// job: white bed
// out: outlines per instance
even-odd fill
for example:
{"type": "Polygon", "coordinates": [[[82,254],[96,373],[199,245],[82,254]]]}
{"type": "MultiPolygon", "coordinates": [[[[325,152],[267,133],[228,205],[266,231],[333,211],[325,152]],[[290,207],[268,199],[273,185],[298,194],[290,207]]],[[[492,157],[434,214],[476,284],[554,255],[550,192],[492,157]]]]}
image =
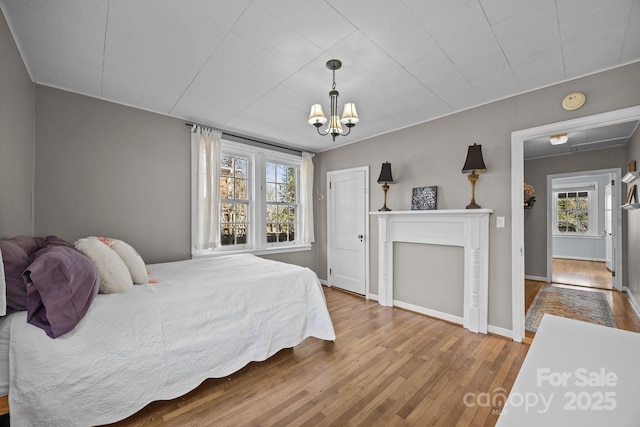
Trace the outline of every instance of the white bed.
{"type": "Polygon", "coordinates": [[[262,361],[284,348],[293,347],[309,336],[325,340],[335,340],[335,334],[320,284],[315,274],[307,268],[266,260],[250,255],[236,255],[222,257],[149,265],[152,275],[160,283],[140,285],[123,294],[98,295],[83,320],[71,332],[52,340],[40,329],[26,323],[26,312],[12,313],[0,321],[0,338],[8,339],[9,402],[12,426],[81,426],[110,423],[128,417],[152,401],[175,398],[189,392],[207,378],[228,376],[252,361],[262,361]]]}

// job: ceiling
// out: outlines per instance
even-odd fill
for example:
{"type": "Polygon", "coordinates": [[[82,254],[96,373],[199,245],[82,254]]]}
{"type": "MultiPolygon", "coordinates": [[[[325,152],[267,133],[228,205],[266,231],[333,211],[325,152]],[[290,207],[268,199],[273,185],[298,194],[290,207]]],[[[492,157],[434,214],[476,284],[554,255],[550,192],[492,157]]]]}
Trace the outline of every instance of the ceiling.
{"type": "Polygon", "coordinates": [[[618,147],[626,145],[629,140],[638,127],[640,122],[636,121],[630,121],[628,122],[585,129],[568,129],[563,132],[567,134],[568,140],[565,144],[553,145],[550,142],[550,135],[547,135],[529,139],[524,141],[524,159],[526,160],[545,157],[618,147]]]}
{"type": "Polygon", "coordinates": [[[0,0],[1,5],[31,78],[35,82],[212,126],[224,130],[312,151],[321,151],[416,124],[461,110],[640,59],[640,0],[328,0],[311,2],[296,0],[0,0]],[[333,57],[343,61],[342,69],[336,71],[336,89],[340,91],[340,104],[355,101],[361,120],[349,136],[337,138],[320,137],[307,122],[310,105],[321,102],[327,115],[332,77],[324,63],[333,57]]]}

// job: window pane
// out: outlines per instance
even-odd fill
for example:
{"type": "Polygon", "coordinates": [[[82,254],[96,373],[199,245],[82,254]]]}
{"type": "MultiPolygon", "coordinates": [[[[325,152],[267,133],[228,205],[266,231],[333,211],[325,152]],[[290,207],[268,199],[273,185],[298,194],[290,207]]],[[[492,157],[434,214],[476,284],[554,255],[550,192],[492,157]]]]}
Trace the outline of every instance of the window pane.
{"type": "Polygon", "coordinates": [[[581,197],[578,199],[577,208],[577,209],[586,210],[588,210],[589,206],[587,197],[581,197]]]}
{"type": "Polygon", "coordinates": [[[276,197],[276,188],[275,184],[271,183],[267,183],[266,186],[266,200],[269,202],[274,202],[277,200],[276,197]]]}
{"type": "Polygon", "coordinates": [[[241,223],[246,223],[247,221],[247,215],[248,205],[244,204],[237,204],[236,207],[235,218],[234,222],[241,223]]]}
{"type": "Polygon", "coordinates": [[[233,222],[234,212],[235,205],[230,203],[222,203],[221,206],[221,222],[233,222]]]}
{"type": "Polygon", "coordinates": [[[228,224],[222,224],[221,227],[221,231],[220,235],[221,239],[221,243],[223,246],[230,245],[234,244],[235,242],[233,229],[232,225],[228,224]]]}
{"type": "Polygon", "coordinates": [[[289,241],[294,241],[295,239],[295,228],[294,224],[291,224],[289,228],[289,241]]]}
{"type": "Polygon", "coordinates": [[[558,209],[566,209],[567,207],[567,202],[566,198],[560,198],[559,196],[558,201],[558,206],[557,204],[558,209]]]}
{"type": "Polygon", "coordinates": [[[276,242],[277,242],[277,224],[273,223],[268,223],[267,226],[267,242],[271,243],[276,242]]]}
{"type": "Polygon", "coordinates": [[[234,198],[237,199],[242,200],[246,200],[248,199],[247,190],[247,180],[243,179],[236,178],[234,181],[234,198]]]}
{"type": "Polygon", "coordinates": [[[576,225],[576,231],[578,232],[585,233],[589,231],[588,222],[589,221],[578,221],[576,225]]]}
{"type": "Polygon", "coordinates": [[[267,161],[266,166],[266,182],[269,183],[275,183],[275,164],[267,161]]]}
{"type": "Polygon", "coordinates": [[[247,242],[247,228],[246,224],[239,224],[235,226],[236,232],[236,244],[246,244],[247,242]]]}
{"type": "Polygon", "coordinates": [[[235,163],[235,176],[238,177],[246,178],[248,176],[247,171],[247,159],[241,158],[236,158],[235,163]]]}
{"type": "Polygon", "coordinates": [[[230,193],[231,189],[229,188],[228,181],[227,179],[221,178],[220,181],[220,198],[227,199],[225,198],[230,198],[230,193]]]}
{"type": "Polygon", "coordinates": [[[229,155],[224,155],[224,154],[220,156],[221,174],[222,175],[226,176],[231,175],[233,168],[233,157],[229,155]]]}
{"type": "Polygon", "coordinates": [[[276,165],[276,182],[279,183],[285,183],[286,181],[286,167],[282,165],[276,165]]]}
{"type": "Polygon", "coordinates": [[[287,198],[286,185],[281,184],[277,184],[277,201],[280,202],[286,202],[287,198]]]}
{"type": "Polygon", "coordinates": [[[234,179],[232,178],[227,178],[228,195],[226,198],[232,199],[236,198],[235,195],[235,190],[234,179]]]}

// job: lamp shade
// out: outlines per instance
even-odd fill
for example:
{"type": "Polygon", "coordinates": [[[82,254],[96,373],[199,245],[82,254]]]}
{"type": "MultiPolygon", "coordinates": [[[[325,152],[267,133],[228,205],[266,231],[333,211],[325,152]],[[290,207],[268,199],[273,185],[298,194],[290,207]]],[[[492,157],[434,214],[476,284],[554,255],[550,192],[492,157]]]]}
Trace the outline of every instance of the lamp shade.
{"type": "Polygon", "coordinates": [[[388,162],[384,162],[382,165],[381,172],[377,182],[378,183],[382,184],[383,183],[394,183],[392,175],[391,164],[388,162]]]}
{"type": "Polygon", "coordinates": [[[355,125],[359,120],[359,118],[355,106],[355,104],[350,102],[345,104],[343,110],[343,114],[341,120],[341,124],[351,125],[355,125]]]}
{"type": "Polygon", "coordinates": [[[313,106],[312,104],[310,115],[308,121],[309,124],[316,125],[318,124],[321,125],[327,122],[327,120],[323,112],[321,104],[314,104],[313,106]]]}
{"type": "Polygon", "coordinates": [[[464,165],[462,169],[462,173],[477,172],[486,172],[486,167],[483,158],[482,154],[481,145],[474,143],[473,145],[468,147],[468,151],[466,160],[464,165]]]}
{"type": "Polygon", "coordinates": [[[327,129],[330,134],[342,134],[343,130],[338,115],[334,115],[330,117],[330,119],[329,124],[327,129]]]}

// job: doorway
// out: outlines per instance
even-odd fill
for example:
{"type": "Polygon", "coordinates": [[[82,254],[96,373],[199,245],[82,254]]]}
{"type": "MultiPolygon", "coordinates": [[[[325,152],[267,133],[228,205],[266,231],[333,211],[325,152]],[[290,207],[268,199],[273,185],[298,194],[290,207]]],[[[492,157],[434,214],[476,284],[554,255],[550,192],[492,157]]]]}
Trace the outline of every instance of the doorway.
{"type": "Polygon", "coordinates": [[[547,237],[552,249],[547,253],[547,282],[609,290],[613,289],[613,280],[615,273],[614,260],[616,241],[620,237],[612,225],[617,224],[621,209],[613,209],[614,204],[619,206],[614,190],[620,183],[621,172],[619,168],[547,175],[547,219],[547,237]]]}
{"type": "Polygon", "coordinates": [[[327,268],[328,285],[337,287],[347,291],[369,297],[368,260],[369,200],[368,188],[369,176],[369,166],[327,172],[327,186],[329,193],[327,208],[327,259],[328,263],[327,268]]]}
{"type": "MultiPolygon", "coordinates": [[[[590,128],[636,120],[640,120],[640,106],[632,107],[532,128],[513,132],[511,138],[511,176],[512,252],[512,327],[513,341],[520,342],[524,339],[525,319],[524,303],[525,299],[524,284],[525,279],[524,268],[524,214],[523,209],[524,197],[523,193],[524,171],[524,141],[531,138],[563,132],[567,129],[590,128]]],[[[621,274],[614,278],[614,285],[616,289],[622,290],[621,274]]],[[[622,256],[618,256],[615,261],[615,267],[616,271],[622,271],[622,256]]],[[[614,249],[617,253],[622,254],[622,239],[618,239],[617,245],[614,249]]],[[[615,227],[620,236],[622,235],[622,224],[619,220],[615,227]]],[[[617,200],[621,200],[620,185],[615,191],[617,200]]]]}

